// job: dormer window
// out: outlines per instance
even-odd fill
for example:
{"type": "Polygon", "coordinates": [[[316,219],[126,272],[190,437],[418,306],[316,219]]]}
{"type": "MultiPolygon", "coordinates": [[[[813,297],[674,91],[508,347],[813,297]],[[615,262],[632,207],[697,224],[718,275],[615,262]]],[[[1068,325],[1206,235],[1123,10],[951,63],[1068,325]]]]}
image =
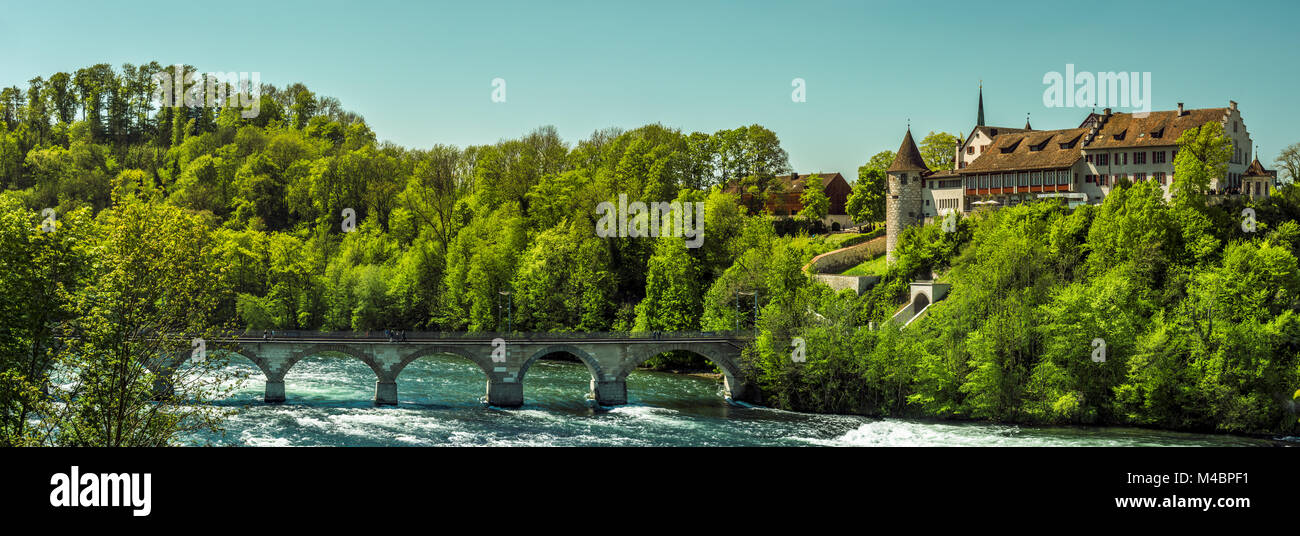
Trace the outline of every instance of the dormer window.
{"type": "Polygon", "coordinates": [[[1163,127],[1156,130],[1150,132],[1150,134],[1152,138],[1162,138],[1164,130],[1164,128],[1163,127]]]}
{"type": "Polygon", "coordinates": [[[1126,134],[1126,130],[1123,130],[1117,134],[1113,135],[1113,139],[1118,141],[1123,140],[1124,140],[1126,134]]]}

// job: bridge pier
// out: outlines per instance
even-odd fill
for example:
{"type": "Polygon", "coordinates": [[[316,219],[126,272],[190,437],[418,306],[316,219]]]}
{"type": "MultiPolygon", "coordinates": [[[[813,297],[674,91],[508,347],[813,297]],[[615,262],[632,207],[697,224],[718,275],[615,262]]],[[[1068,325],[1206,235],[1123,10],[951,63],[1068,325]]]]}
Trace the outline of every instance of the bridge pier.
{"type": "Polygon", "coordinates": [[[623,405],[627,404],[627,390],[625,380],[609,380],[607,381],[592,379],[590,383],[592,393],[597,404],[604,406],[623,405]]]}
{"type": "Polygon", "coordinates": [[[264,402],[269,403],[281,403],[286,400],[285,393],[285,386],[283,380],[267,380],[265,390],[264,402]]]}
{"type": "Polygon", "coordinates": [[[740,401],[753,402],[753,396],[758,392],[751,383],[743,381],[738,381],[730,375],[724,375],[724,388],[728,397],[735,401],[740,401]]]}
{"type": "Polygon", "coordinates": [[[522,384],[516,381],[512,382],[496,382],[489,380],[487,386],[487,403],[492,406],[505,407],[520,407],[523,403],[523,389],[522,384]]]}
{"type": "Polygon", "coordinates": [[[397,385],[395,381],[381,381],[376,381],[375,396],[374,401],[376,405],[398,405],[398,400],[397,385]]]}

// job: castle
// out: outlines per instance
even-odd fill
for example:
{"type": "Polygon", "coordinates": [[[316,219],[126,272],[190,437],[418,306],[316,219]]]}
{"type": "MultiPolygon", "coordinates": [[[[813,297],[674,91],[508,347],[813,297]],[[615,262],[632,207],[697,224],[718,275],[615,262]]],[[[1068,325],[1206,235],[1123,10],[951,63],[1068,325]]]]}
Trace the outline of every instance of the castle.
{"type": "Polygon", "coordinates": [[[1122,177],[1132,181],[1158,181],[1168,199],[1174,175],[1174,158],[1178,149],[1177,140],[1183,132],[1217,120],[1233,143],[1226,175],[1211,182],[1212,196],[1244,195],[1267,196],[1277,185],[1275,171],[1265,169],[1256,158],[1248,164],[1244,157],[1251,155],[1252,141],[1234,100],[1225,108],[1185,109],[1181,102],[1176,110],[1150,112],[1146,114],[1115,113],[1109,108],[1088,114],[1078,127],[1058,130],[1034,130],[1027,120],[1024,128],[985,126],[981,86],[976,124],[967,137],[955,143],[951,169],[929,170],[908,128],[893,163],[887,170],[888,195],[886,199],[887,259],[892,262],[900,231],[950,212],[967,214],[979,207],[1011,206],[1050,197],[1070,206],[1100,203],[1122,177]]]}

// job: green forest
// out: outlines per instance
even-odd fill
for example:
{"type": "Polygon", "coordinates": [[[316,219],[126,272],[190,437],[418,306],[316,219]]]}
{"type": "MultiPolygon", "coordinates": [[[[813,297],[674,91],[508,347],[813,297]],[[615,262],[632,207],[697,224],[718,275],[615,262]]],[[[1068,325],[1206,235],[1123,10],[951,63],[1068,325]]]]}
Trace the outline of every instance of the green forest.
{"type": "MultiPolygon", "coordinates": [[[[1300,386],[1300,273],[1300,193],[1291,185],[1255,204],[1257,230],[1243,232],[1240,214],[1248,201],[1207,204],[1206,183],[1226,162],[1222,133],[1206,127],[1183,140],[1176,164],[1180,187],[1169,203],[1154,183],[1123,184],[1100,205],[1067,209],[1050,202],[978,213],[947,234],[934,224],[905,231],[896,261],[872,291],[835,293],[803,273],[803,264],[839,243],[816,228],[817,210],[805,211],[794,227],[763,212],[764,200],[782,191],[776,176],[792,171],[775,133],[759,125],[691,134],[659,124],[601,130],[572,144],[548,126],[492,145],[412,149],[380,141],[361,116],[299,84],[261,87],[257,117],[244,118],[240,106],[157,107],[151,77],[165,68],[152,63],[115,69],[102,64],[0,90],[0,445],[162,445],[185,427],[220,427],[221,411],[193,403],[216,394],[202,381],[161,402],[150,395],[153,378],[142,362],[163,343],[188,348],[189,340],[153,341],[141,333],[213,333],[238,329],[506,331],[501,292],[510,292],[510,327],[518,332],[754,330],[756,341],[744,354],[768,406],[803,411],[1041,423],[1118,424],[1239,433],[1284,433],[1296,429],[1293,395],[1300,386]],[[706,208],[702,246],[687,249],[682,237],[600,238],[595,207],[620,195],[645,201],[703,202],[706,208]],[[903,304],[910,281],[935,273],[953,285],[950,296],[905,330],[884,321],[903,304]],[[807,341],[807,362],[795,363],[789,351],[796,336],[807,341]],[[1090,359],[1097,337],[1108,347],[1104,363],[1090,359]],[[750,196],[725,193],[735,183],[750,196]]],[[[882,221],[885,152],[866,160],[849,209],[867,221],[882,221]]],[[[663,355],[647,365],[662,368],[709,367],[698,355],[663,355]]],[[[824,196],[811,181],[805,205],[825,209],[824,196]]]]}

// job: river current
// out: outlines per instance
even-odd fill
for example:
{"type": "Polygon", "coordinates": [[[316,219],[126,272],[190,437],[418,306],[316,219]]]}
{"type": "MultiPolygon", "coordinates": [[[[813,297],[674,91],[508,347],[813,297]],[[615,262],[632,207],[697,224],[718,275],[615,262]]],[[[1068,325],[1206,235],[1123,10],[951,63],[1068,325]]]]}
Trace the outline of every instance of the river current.
{"type": "Polygon", "coordinates": [[[232,411],[221,433],[195,433],[184,438],[183,444],[259,446],[1241,446],[1278,444],[1271,440],[1122,428],[1044,427],[883,419],[852,416],[805,414],[731,403],[723,399],[721,383],[707,378],[637,370],[628,377],[629,405],[612,408],[595,408],[586,398],[590,375],[579,363],[544,361],[533,364],[525,382],[525,406],[514,409],[488,407],[481,402],[485,388],[484,374],[471,362],[452,357],[425,357],[409,365],[398,379],[400,405],[384,407],[373,406],[375,374],[361,362],[344,358],[316,357],[297,363],[286,376],[286,403],[270,405],[263,403],[264,385],[257,367],[241,359],[228,364],[228,370],[250,375],[228,396],[214,403],[232,411]]]}

